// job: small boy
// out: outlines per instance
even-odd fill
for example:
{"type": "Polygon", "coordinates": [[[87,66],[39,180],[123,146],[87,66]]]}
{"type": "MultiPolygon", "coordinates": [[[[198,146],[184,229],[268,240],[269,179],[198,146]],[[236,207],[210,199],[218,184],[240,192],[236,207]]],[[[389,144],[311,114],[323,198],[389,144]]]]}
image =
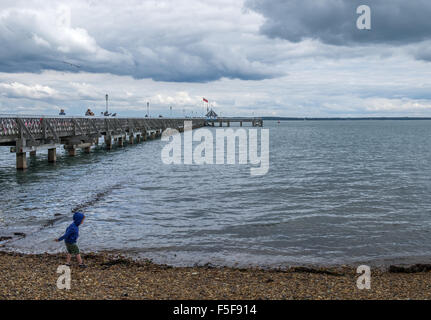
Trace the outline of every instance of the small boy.
{"type": "Polygon", "coordinates": [[[84,214],[80,212],[75,212],[73,218],[74,222],[66,229],[66,233],[61,237],[54,240],[57,242],[64,240],[68,252],[67,257],[67,261],[66,266],[70,266],[71,259],[71,255],[76,255],[80,268],[86,268],[86,265],[83,264],[79,249],[76,243],[79,236],[79,227],[83,222],[85,218],[84,214]]]}

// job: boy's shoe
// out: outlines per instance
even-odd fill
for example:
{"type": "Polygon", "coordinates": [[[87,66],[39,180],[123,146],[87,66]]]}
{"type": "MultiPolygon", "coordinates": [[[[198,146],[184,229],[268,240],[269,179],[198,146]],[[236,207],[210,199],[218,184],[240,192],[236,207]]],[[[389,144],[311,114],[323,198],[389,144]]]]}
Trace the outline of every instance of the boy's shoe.
{"type": "Polygon", "coordinates": [[[71,266],[70,262],[69,264],[65,264],[66,266],[71,267],[71,266]]]}
{"type": "Polygon", "coordinates": [[[87,265],[83,264],[80,264],[79,267],[82,268],[87,268],[87,265]]]}

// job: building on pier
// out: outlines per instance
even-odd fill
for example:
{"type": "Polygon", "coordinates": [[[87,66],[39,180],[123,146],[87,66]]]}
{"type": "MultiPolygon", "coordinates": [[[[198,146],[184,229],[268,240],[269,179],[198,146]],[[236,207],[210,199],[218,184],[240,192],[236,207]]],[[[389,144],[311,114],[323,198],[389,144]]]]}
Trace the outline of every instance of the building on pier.
{"type": "Polygon", "coordinates": [[[214,111],[212,108],[206,115],[207,120],[216,120],[218,116],[214,111]]]}

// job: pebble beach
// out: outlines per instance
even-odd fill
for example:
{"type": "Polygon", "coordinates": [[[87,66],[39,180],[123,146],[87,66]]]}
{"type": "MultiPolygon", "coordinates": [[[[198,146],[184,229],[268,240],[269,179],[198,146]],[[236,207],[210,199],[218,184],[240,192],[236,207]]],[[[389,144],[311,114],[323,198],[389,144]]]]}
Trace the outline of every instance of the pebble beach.
{"type": "Polygon", "coordinates": [[[418,265],[407,268],[393,266],[386,270],[380,269],[372,270],[371,290],[359,290],[356,285],[357,278],[356,269],[347,266],[327,268],[294,267],[283,269],[236,268],[207,266],[191,267],[173,267],[166,265],[158,265],[146,260],[135,261],[121,256],[107,253],[82,254],[88,268],[80,269],[76,264],[71,266],[71,290],[61,290],[57,289],[57,268],[64,263],[64,255],[54,254],[27,255],[18,253],[0,252],[0,300],[88,300],[92,299],[133,300],[168,300],[175,299],[224,300],[228,299],[249,300],[328,300],[351,299],[355,300],[374,299],[431,299],[431,274],[429,265],[418,265]]]}

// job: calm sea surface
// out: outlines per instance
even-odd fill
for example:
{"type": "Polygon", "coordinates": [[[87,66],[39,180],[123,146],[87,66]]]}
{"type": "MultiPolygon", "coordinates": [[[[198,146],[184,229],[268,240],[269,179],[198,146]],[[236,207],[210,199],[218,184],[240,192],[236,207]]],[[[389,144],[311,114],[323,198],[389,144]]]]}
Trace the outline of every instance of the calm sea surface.
{"type": "Polygon", "coordinates": [[[64,251],[63,244],[53,242],[71,222],[71,210],[81,207],[87,218],[81,229],[80,246],[83,251],[118,250],[135,257],[152,259],[156,262],[177,265],[191,265],[195,264],[281,266],[289,264],[314,264],[325,265],[363,263],[415,262],[431,260],[431,121],[304,121],[275,123],[267,120],[265,127],[270,129],[270,170],[266,176],[250,177],[250,165],[171,166],[161,163],[161,149],[167,143],[157,140],[107,152],[100,146],[89,155],[81,153],[71,159],[59,151],[58,162],[54,165],[47,163],[47,152],[39,153],[26,172],[15,172],[15,156],[6,148],[0,147],[0,236],[10,236],[17,232],[28,234],[25,238],[14,236],[11,242],[3,242],[9,249],[35,253],[64,251]]]}

